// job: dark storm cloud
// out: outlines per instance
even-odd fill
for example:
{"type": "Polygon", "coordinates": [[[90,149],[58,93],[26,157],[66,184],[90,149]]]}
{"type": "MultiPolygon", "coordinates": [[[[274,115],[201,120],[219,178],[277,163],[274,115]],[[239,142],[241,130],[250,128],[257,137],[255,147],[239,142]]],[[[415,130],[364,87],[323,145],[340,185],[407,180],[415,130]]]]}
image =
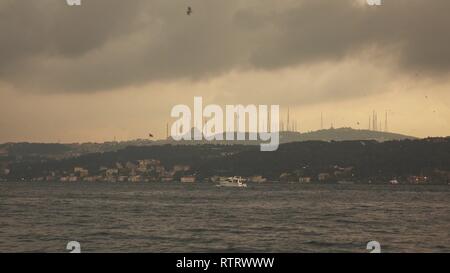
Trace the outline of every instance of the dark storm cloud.
{"type": "Polygon", "coordinates": [[[68,7],[63,0],[3,0],[0,5],[0,80],[24,90],[67,91],[82,92],[102,90],[149,82],[185,78],[199,80],[233,70],[259,69],[270,70],[325,61],[338,61],[344,58],[357,58],[366,48],[376,48],[385,58],[394,58],[402,71],[437,75],[450,70],[450,17],[447,13],[450,9],[450,0],[384,0],[381,7],[368,7],[363,1],[345,0],[334,1],[322,0],[291,1],[249,0],[205,1],[158,0],[154,1],[136,0],[83,0],[82,7],[68,7]],[[193,6],[193,13],[190,17],[184,13],[187,5],[193,6]]]}
{"type": "Polygon", "coordinates": [[[120,36],[122,32],[134,27],[132,23],[138,8],[138,1],[108,1],[112,4],[107,6],[106,1],[90,1],[86,8],[68,8],[64,1],[52,0],[31,0],[27,1],[3,0],[0,6],[0,25],[1,41],[0,45],[1,67],[6,67],[14,62],[38,55],[60,55],[64,57],[74,58],[90,50],[100,47],[110,39],[120,36]]]}
{"type": "Polygon", "coordinates": [[[261,17],[261,20],[270,20],[274,29],[272,36],[276,42],[267,40],[266,46],[254,49],[251,60],[254,65],[258,67],[269,68],[280,67],[323,60],[337,60],[369,47],[374,47],[384,50],[383,54],[390,55],[400,54],[399,61],[404,69],[417,69],[431,72],[448,71],[450,67],[450,18],[448,14],[450,7],[450,1],[442,0],[425,1],[421,0],[384,0],[381,7],[369,7],[365,5],[355,5],[355,1],[325,1],[305,1],[301,4],[283,12],[267,18],[261,17]]]}

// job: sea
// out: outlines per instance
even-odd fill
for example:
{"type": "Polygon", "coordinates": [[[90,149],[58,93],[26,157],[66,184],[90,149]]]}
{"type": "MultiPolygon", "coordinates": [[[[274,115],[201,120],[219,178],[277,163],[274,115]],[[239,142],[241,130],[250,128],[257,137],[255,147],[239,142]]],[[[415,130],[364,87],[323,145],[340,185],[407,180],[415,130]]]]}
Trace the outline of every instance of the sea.
{"type": "Polygon", "coordinates": [[[249,184],[249,188],[220,188],[211,183],[182,184],[178,183],[92,183],[2,182],[0,186],[0,252],[39,252],[62,253],[69,252],[67,245],[71,241],[79,242],[80,252],[116,252],[147,253],[196,252],[231,253],[238,252],[253,253],[257,252],[310,253],[328,252],[337,253],[367,253],[367,243],[374,240],[380,244],[381,252],[450,252],[450,186],[376,185],[310,185],[278,183],[249,184]]]}

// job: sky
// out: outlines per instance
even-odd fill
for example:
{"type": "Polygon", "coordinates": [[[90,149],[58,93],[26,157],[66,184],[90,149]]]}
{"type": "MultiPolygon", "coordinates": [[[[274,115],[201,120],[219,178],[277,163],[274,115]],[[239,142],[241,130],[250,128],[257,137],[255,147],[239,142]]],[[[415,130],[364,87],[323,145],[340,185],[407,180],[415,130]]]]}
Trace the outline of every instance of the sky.
{"type": "Polygon", "coordinates": [[[166,124],[175,121],[170,116],[171,107],[180,104],[192,105],[194,96],[203,96],[204,103],[225,104],[279,104],[284,120],[289,107],[291,118],[296,120],[302,132],[320,129],[320,117],[323,112],[324,127],[348,127],[367,129],[372,110],[378,111],[378,120],[383,120],[387,111],[389,118],[389,131],[420,137],[450,135],[450,0],[383,0],[381,6],[368,6],[365,0],[226,0],[82,0],[82,6],[69,6],[62,0],[1,0],[0,5],[0,142],[96,142],[147,138],[150,131],[157,138],[166,138],[166,124]],[[189,17],[186,12],[189,5],[193,12],[189,17]]]}

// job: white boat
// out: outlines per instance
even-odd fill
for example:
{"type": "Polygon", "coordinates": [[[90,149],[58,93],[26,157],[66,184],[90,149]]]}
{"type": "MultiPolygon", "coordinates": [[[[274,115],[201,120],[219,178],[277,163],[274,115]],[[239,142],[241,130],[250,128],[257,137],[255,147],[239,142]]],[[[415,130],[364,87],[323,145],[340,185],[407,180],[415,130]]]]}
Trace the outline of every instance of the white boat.
{"type": "Polygon", "coordinates": [[[392,185],[398,185],[399,183],[400,182],[396,179],[392,179],[392,181],[391,179],[389,183],[392,185]]]}
{"type": "Polygon", "coordinates": [[[247,187],[247,184],[243,182],[246,180],[239,176],[233,176],[235,177],[221,178],[219,181],[218,187],[247,187]]]}

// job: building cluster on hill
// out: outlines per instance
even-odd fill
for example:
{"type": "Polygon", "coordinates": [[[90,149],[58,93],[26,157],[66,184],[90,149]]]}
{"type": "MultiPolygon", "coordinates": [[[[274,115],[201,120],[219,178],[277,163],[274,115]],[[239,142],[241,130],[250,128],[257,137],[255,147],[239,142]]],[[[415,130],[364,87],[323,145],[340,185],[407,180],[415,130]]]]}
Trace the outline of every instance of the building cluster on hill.
{"type": "MultiPolygon", "coordinates": [[[[52,170],[36,177],[26,178],[21,178],[18,180],[37,182],[43,181],[52,182],[174,182],[191,183],[203,181],[215,181],[219,179],[217,175],[206,177],[199,174],[191,165],[174,165],[168,168],[163,165],[160,160],[154,159],[146,159],[141,160],[122,162],[117,162],[109,166],[103,166],[95,170],[86,168],[81,166],[73,166],[70,171],[52,170]]],[[[334,183],[343,184],[366,183],[417,184],[446,184],[450,183],[450,172],[441,170],[435,169],[426,174],[414,174],[398,177],[390,177],[381,175],[376,177],[359,178],[357,170],[354,166],[346,166],[344,167],[335,165],[327,168],[315,169],[307,165],[290,171],[282,172],[276,179],[269,179],[260,175],[256,174],[246,177],[246,181],[258,183],[270,181],[307,184],[312,183],[334,183]]],[[[6,164],[0,164],[0,181],[6,181],[11,172],[6,164]]]]}
{"type": "Polygon", "coordinates": [[[313,171],[307,166],[295,170],[290,172],[285,172],[280,175],[279,182],[298,182],[303,184],[314,183],[327,183],[350,184],[356,183],[377,184],[414,184],[418,185],[431,184],[446,184],[450,183],[450,171],[445,171],[436,169],[418,174],[412,174],[400,176],[391,176],[380,174],[376,176],[360,178],[358,174],[356,168],[352,166],[348,167],[341,167],[336,165],[325,168],[319,170],[313,171]]]}
{"type": "Polygon", "coordinates": [[[60,171],[54,170],[43,176],[32,178],[31,181],[46,181],[50,182],[54,181],[67,182],[77,182],[81,181],[88,182],[169,182],[178,180],[184,182],[195,182],[195,176],[191,170],[191,166],[185,165],[176,165],[169,169],[164,167],[159,160],[151,159],[147,159],[145,160],[138,160],[134,162],[118,162],[109,167],[103,166],[96,170],[89,170],[86,168],[79,166],[75,166],[72,171],[60,171]]]}

